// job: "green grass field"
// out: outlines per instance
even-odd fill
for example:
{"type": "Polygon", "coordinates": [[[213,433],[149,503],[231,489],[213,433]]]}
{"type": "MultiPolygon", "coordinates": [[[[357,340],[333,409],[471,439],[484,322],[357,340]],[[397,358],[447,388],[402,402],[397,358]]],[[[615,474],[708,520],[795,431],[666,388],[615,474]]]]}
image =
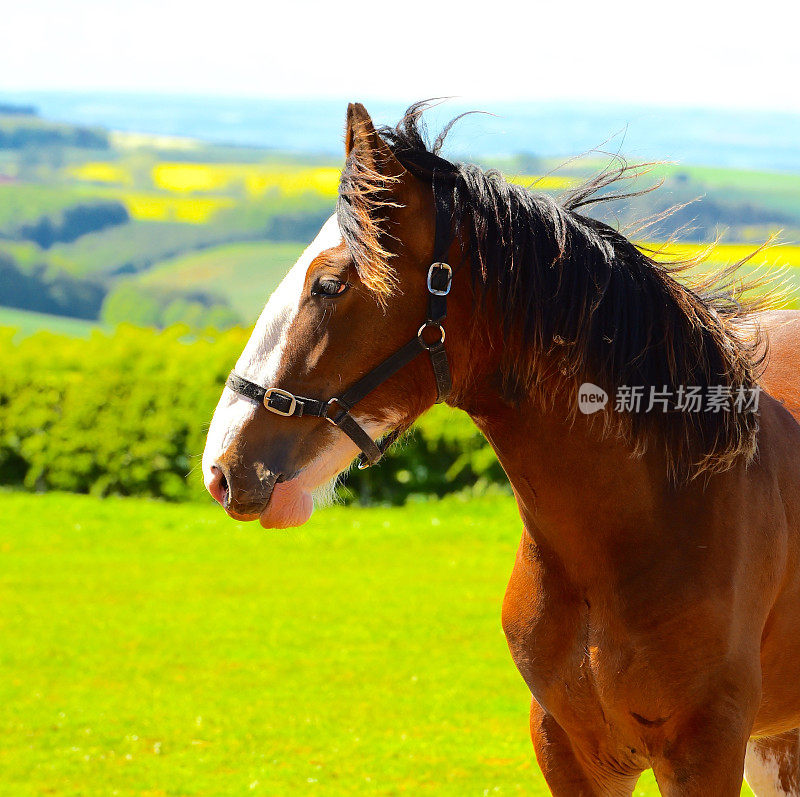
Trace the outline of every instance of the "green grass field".
{"type": "MultiPolygon", "coordinates": [[[[526,733],[528,694],[510,659],[500,626],[500,604],[519,535],[519,520],[512,499],[445,500],[393,509],[332,508],[319,513],[301,530],[275,533],[231,521],[211,505],[169,505],[150,501],[0,492],[3,521],[0,617],[1,794],[18,795],[212,795],[254,793],[274,795],[425,794],[440,795],[547,794],[526,733]]],[[[657,794],[650,772],[644,775],[635,794],[657,794]]]]}
{"type": "Polygon", "coordinates": [[[746,202],[752,202],[754,197],[766,207],[773,208],[779,212],[800,213],[800,175],[791,173],[753,171],[714,167],[695,166],[681,167],[672,167],[673,171],[686,173],[697,182],[704,190],[722,192],[730,199],[736,199],[746,202]]]}
{"type": "Polygon", "coordinates": [[[11,230],[24,223],[34,222],[43,215],[56,214],[78,203],[99,198],[96,192],[81,186],[49,184],[0,183],[0,229],[11,230]]]}
{"type": "Polygon", "coordinates": [[[90,321],[5,307],[0,307],[0,327],[7,327],[16,328],[18,336],[26,337],[40,331],[45,330],[74,337],[88,337],[93,330],[100,328],[100,324],[90,321]]]}
{"type": "Polygon", "coordinates": [[[208,225],[201,227],[184,224],[134,220],[124,225],[120,225],[82,236],[73,242],[56,244],[46,253],[48,261],[76,276],[106,279],[110,274],[144,270],[155,262],[180,252],[185,252],[224,241],[230,233],[208,225]]]}
{"type": "Polygon", "coordinates": [[[303,244],[264,241],[226,245],[184,255],[157,263],[152,269],[138,278],[138,282],[143,285],[186,290],[200,290],[226,298],[232,307],[249,323],[254,322],[268,298],[297,259],[304,248],[303,244]]]}

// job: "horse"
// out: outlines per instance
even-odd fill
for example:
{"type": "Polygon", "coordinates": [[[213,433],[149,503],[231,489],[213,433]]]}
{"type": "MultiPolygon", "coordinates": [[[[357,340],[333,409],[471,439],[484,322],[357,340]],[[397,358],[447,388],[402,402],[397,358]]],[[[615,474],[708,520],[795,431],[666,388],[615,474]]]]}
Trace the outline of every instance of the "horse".
{"type": "Polygon", "coordinates": [[[362,104],[349,104],[346,120],[345,157],[335,212],[269,299],[215,409],[202,461],[206,487],[231,517],[278,529],[307,522],[315,494],[360,457],[364,466],[375,463],[392,440],[438,400],[466,411],[491,444],[512,486],[522,522],[521,539],[502,607],[502,623],[510,653],[531,694],[530,731],[536,756],[552,795],[630,795],[641,772],[651,767],[663,795],[739,795],[744,774],[758,795],[800,794],[800,312],[761,310],[746,301],[731,270],[695,282],[583,210],[623,173],[600,176],[558,201],[505,181],[500,174],[442,157],[442,136],[429,145],[420,105],[412,106],[397,126],[376,128],[362,104]],[[709,403],[699,410],[686,402],[690,395],[709,403]]]}

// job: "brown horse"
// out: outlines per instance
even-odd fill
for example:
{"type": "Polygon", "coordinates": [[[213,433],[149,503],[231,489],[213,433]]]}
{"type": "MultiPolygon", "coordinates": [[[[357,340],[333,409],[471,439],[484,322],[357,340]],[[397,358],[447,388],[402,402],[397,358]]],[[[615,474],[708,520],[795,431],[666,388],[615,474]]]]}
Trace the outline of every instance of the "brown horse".
{"type": "Polygon", "coordinates": [[[721,282],[689,288],[613,229],[578,212],[613,178],[602,178],[557,203],[472,166],[452,164],[426,145],[416,105],[396,128],[376,131],[362,105],[349,106],[345,161],[336,213],[270,298],[221,398],[210,428],[203,466],[208,489],[232,517],[276,528],[305,523],[312,511],[311,493],[348,467],[360,447],[369,462],[381,456],[372,442],[391,429],[403,429],[441,397],[467,412],[492,444],[513,486],[523,523],[522,537],[501,617],[512,655],[533,696],[529,724],[538,761],[553,795],[630,795],[640,773],[652,766],[663,795],[739,795],[743,773],[759,795],[800,793],[800,312],[750,313],[721,282]]]}

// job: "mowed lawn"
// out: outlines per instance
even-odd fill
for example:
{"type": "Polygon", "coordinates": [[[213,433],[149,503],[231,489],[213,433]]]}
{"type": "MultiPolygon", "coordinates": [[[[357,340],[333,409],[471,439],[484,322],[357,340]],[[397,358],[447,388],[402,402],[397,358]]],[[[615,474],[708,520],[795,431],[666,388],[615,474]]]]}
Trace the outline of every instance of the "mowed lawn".
{"type": "MultiPolygon", "coordinates": [[[[2,535],[0,539],[0,793],[18,795],[432,794],[441,795],[547,794],[527,736],[528,693],[510,659],[500,625],[500,607],[521,527],[510,498],[453,499],[389,509],[332,508],[319,513],[301,530],[268,533],[255,524],[236,524],[210,505],[170,505],[150,501],[0,492],[2,535]]],[[[636,794],[658,794],[649,773],[642,778],[636,794]]]]}

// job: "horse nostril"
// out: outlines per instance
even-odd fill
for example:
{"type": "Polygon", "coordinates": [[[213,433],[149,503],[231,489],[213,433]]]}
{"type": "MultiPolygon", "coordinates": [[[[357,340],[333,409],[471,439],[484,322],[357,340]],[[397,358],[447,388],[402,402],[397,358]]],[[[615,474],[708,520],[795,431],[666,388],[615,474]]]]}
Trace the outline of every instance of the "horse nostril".
{"type": "Polygon", "coordinates": [[[222,506],[227,513],[238,520],[252,520],[260,516],[270,499],[277,475],[263,466],[260,462],[240,470],[235,467],[228,466],[223,458],[212,466],[206,466],[204,473],[206,488],[216,502],[222,506]]]}
{"type": "Polygon", "coordinates": [[[221,480],[220,485],[222,493],[222,499],[221,503],[224,508],[227,509],[229,504],[230,498],[230,492],[227,480],[224,471],[221,475],[221,480]]]}
{"type": "Polygon", "coordinates": [[[217,464],[210,467],[211,477],[206,486],[209,492],[216,501],[227,510],[230,499],[230,491],[227,478],[223,470],[217,464]]]}

